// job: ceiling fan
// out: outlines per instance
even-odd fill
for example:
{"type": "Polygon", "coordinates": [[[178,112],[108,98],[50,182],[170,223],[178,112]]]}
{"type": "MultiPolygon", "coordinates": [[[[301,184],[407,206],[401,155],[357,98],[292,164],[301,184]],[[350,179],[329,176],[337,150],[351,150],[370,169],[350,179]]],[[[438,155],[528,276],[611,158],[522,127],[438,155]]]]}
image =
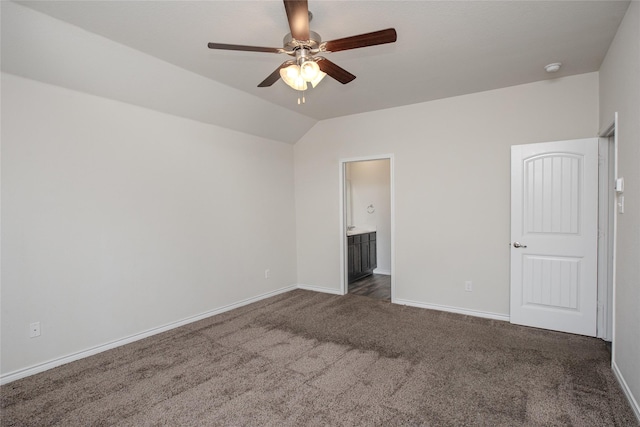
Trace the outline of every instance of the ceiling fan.
{"type": "Polygon", "coordinates": [[[257,87],[267,87],[273,85],[280,77],[293,89],[303,91],[307,89],[307,83],[311,83],[314,88],[326,74],[345,85],[357,77],[319,54],[327,52],[335,52],[395,42],[397,38],[396,30],[392,28],[354,36],[323,42],[319,34],[309,30],[309,23],[313,15],[308,11],[308,0],[283,0],[291,32],[284,37],[282,48],[263,47],[217,43],[208,43],[208,48],[215,49],[260,52],[286,54],[295,58],[284,62],[257,87]]]}

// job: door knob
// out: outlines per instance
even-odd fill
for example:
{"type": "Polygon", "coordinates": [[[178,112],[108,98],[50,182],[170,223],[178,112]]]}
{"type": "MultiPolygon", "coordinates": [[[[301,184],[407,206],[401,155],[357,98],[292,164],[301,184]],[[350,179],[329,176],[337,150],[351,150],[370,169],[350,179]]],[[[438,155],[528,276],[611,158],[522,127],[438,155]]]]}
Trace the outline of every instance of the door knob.
{"type": "Polygon", "coordinates": [[[525,245],[523,245],[516,241],[516,242],[513,243],[513,246],[516,248],[527,248],[527,246],[525,245]]]}

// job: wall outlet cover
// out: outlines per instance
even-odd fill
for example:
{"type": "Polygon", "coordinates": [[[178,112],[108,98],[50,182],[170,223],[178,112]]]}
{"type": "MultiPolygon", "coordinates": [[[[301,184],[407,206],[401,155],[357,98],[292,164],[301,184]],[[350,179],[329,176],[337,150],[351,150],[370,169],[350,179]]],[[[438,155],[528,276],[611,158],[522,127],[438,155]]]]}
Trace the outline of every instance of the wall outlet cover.
{"type": "Polygon", "coordinates": [[[40,322],[34,322],[30,324],[30,337],[32,338],[37,337],[41,335],[40,326],[40,322]]]}

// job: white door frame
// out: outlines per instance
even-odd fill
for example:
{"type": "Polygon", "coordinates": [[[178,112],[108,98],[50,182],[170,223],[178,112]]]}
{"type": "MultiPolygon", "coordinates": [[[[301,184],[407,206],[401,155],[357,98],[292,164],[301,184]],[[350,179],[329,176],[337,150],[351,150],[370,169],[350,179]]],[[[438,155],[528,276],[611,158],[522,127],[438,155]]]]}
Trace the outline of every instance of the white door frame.
{"type": "MultiPolygon", "coordinates": [[[[618,116],[616,111],[613,121],[599,133],[600,138],[599,145],[599,214],[598,263],[598,310],[597,337],[607,341],[614,341],[615,333],[615,301],[617,214],[617,194],[614,188],[615,180],[618,175],[618,142],[617,138],[618,116]]],[[[613,354],[615,346],[611,346],[613,354]]]]}
{"type": "Polygon", "coordinates": [[[396,299],[395,292],[395,282],[396,278],[395,265],[395,191],[394,154],[383,154],[377,155],[340,159],[339,164],[339,199],[340,251],[341,294],[344,295],[348,293],[348,288],[347,253],[346,249],[347,241],[346,237],[347,227],[345,203],[346,191],[345,192],[346,180],[346,163],[375,160],[389,160],[390,164],[390,242],[391,264],[391,302],[394,303],[396,299]]]}

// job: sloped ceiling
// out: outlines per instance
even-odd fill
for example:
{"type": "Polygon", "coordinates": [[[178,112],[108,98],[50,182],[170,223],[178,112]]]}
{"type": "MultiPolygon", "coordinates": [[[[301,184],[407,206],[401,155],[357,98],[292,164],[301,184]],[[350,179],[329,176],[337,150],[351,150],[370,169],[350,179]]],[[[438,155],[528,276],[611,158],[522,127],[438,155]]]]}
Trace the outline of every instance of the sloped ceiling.
{"type": "Polygon", "coordinates": [[[218,51],[207,49],[207,42],[215,42],[280,47],[288,26],[282,1],[54,1],[2,2],[2,70],[7,72],[282,141],[294,143],[319,120],[426,101],[598,70],[630,2],[622,1],[311,1],[308,6],[313,14],[311,29],[327,40],[393,27],[399,35],[396,43],[328,54],[328,58],[358,77],[346,86],[326,77],[317,88],[306,91],[306,104],[297,105],[297,93],[280,81],[268,88],[255,87],[288,57],[269,53],[218,51]],[[547,75],[543,67],[551,62],[563,62],[561,72],[547,75]]]}

